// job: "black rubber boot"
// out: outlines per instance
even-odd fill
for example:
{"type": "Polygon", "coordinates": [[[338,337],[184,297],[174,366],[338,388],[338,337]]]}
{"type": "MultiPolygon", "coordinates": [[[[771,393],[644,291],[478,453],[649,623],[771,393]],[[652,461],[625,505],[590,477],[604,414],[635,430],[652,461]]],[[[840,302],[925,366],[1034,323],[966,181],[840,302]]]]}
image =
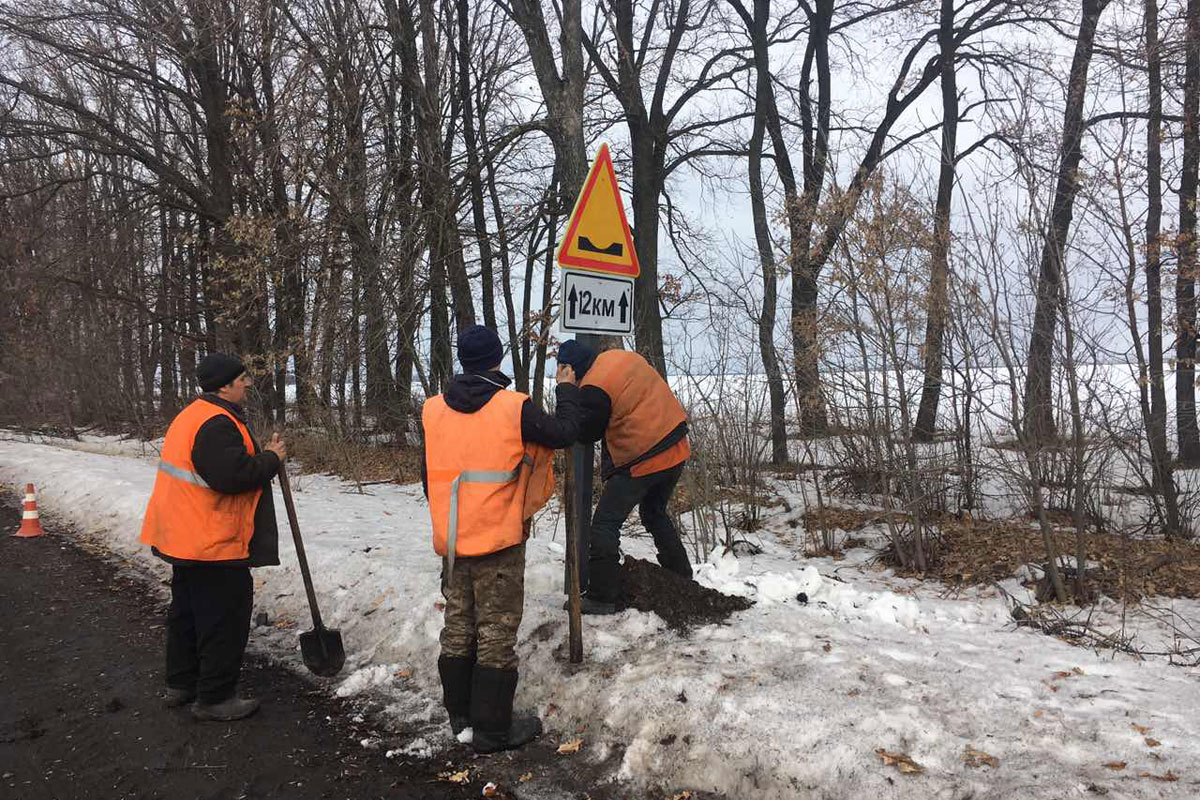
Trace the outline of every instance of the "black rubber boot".
{"type": "Polygon", "coordinates": [[[623,594],[623,590],[621,574],[621,565],[617,557],[591,557],[588,564],[589,578],[584,597],[588,597],[595,601],[605,604],[619,605],[623,594]]]}
{"type": "Polygon", "coordinates": [[[473,658],[453,656],[441,656],[438,660],[438,668],[442,686],[444,705],[448,713],[453,733],[457,736],[471,724],[471,696],[474,662],[473,658]]]}
{"type": "Polygon", "coordinates": [[[618,605],[613,602],[607,602],[593,598],[589,595],[585,595],[580,598],[580,613],[584,615],[609,615],[616,614],[619,610],[618,605]]]}
{"type": "MultiPolygon", "coordinates": [[[[580,598],[580,610],[582,615],[612,615],[624,610],[624,605],[619,603],[612,603],[597,600],[584,593],[580,598]]],[[[570,611],[570,605],[569,600],[564,602],[562,608],[566,611],[570,611]]]]}
{"type": "Polygon", "coordinates": [[[475,752],[483,754],[520,748],[542,733],[542,722],[535,716],[522,716],[514,718],[512,708],[518,677],[517,670],[503,670],[475,665],[471,695],[471,721],[474,731],[473,747],[475,752]]]}

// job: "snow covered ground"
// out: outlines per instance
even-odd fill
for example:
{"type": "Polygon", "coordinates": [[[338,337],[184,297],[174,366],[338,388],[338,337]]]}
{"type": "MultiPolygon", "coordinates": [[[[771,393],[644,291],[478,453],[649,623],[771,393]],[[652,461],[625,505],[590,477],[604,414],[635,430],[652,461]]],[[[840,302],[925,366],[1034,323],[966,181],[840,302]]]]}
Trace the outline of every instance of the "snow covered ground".
{"type": "MultiPolygon", "coordinates": [[[[567,617],[562,609],[563,538],[560,515],[552,507],[540,515],[528,551],[526,614],[518,647],[523,663],[517,704],[538,709],[554,741],[583,737],[582,758],[602,760],[624,749],[616,776],[650,787],[718,791],[737,798],[1072,798],[1200,798],[1200,669],[1079,648],[1012,626],[1004,600],[990,588],[958,592],[897,577],[869,565],[869,552],[856,549],[844,560],[806,559],[783,541],[794,534],[779,511],[754,538],[764,551],[755,557],[714,554],[696,570],[702,584],[755,599],[756,605],[723,625],[702,627],[680,637],[652,614],[629,611],[608,619],[584,618],[585,664],[574,668],[566,662],[567,617]],[[885,763],[877,750],[909,755],[924,771],[909,775],[885,763]],[[968,747],[996,758],[996,765],[968,766],[968,747]]],[[[387,700],[390,713],[429,725],[407,748],[424,753],[449,743],[434,666],[440,625],[438,570],[420,486],[374,486],[362,494],[332,476],[296,476],[292,484],[326,624],[341,629],[349,652],[347,669],[329,688],[344,696],[370,691],[387,700]]],[[[0,481],[15,492],[34,481],[43,513],[70,523],[132,566],[166,574],[137,540],[158,457],[153,445],[95,437],[85,442],[0,440],[0,481]]],[[[309,627],[302,585],[280,510],[282,567],[256,571],[256,608],[284,625],[254,630],[252,641],[299,666],[296,633],[309,627]]],[[[1170,627],[1155,616],[1102,603],[1095,618],[1155,644],[1167,643],[1175,626],[1200,632],[1200,603],[1161,601],[1158,610],[1173,614],[1170,627]]],[[[652,556],[647,539],[626,537],[628,553],[652,556]]],[[[1025,597],[1015,579],[1004,587],[1025,597]]]]}

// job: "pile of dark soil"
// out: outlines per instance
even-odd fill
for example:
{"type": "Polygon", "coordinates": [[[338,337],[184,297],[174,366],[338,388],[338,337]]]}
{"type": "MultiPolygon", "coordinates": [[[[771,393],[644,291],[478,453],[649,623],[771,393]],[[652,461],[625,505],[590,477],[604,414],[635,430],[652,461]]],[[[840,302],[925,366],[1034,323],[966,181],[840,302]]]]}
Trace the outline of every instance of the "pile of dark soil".
{"type": "Polygon", "coordinates": [[[657,613],[673,630],[685,632],[693,626],[725,622],[732,613],[750,608],[754,603],[744,598],[730,596],[683,578],[656,564],[626,556],[623,563],[622,578],[626,605],[641,611],[657,613]]]}

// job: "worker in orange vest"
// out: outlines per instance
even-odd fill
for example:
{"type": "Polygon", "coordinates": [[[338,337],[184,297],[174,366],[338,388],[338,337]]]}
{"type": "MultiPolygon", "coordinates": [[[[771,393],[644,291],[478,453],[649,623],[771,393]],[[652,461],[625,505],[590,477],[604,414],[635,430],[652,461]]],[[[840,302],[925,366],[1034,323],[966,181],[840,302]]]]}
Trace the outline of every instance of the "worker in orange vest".
{"type": "Polygon", "coordinates": [[[172,565],[171,602],[167,619],[166,668],[166,706],[175,708],[195,701],[190,710],[196,719],[226,721],[247,717],[259,708],[259,700],[239,697],[236,690],[249,633],[253,596],[250,567],[278,565],[278,533],[270,485],[287,456],[285,443],[276,433],[265,449],[258,448],[241,405],[253,381],[237,358],[214,352],[202,358],[195,373],[203,393],[175,417],[166,434],[155,484],[141,531],[141,542],[150,545],[154,554],[172,565]]]}
{"type": "Polygon", "coordinates": [[[521,747],[541,733],[541,721],[535,716],[513,716],[513,703],[518,679],[517,634],[523,613],[525,550],[530,518],[553,494],[552,449],[571,446],[578,438],[578,391],[570,368],[558,369],[555,415],[547,415],[524,394],[506,389],[511,380],[500,371],[504,348],[494,329],[476,325],[459,334],[458,355],[463,371],[449,382],[444,393],[428,398],[423,407],[424,460],[422,477],[430,507],[434,549],[443,558],[442,593],[446,603],[438,664],[445,704],[453,732],[464,742],[470,734],[475,752],[486,753],[521,747]]]}
{"type": "Polygon", "coordinates": [[[620,529],[634,507],[638,507],[643,525],[654,539],[660,565],[690,580],[692,567],[667,507],[690,453],[686,412],[658,372],[638,353],[621,350],[598,352],[574,339],[561,344],[557,358],[559,365],[571,366],[580,385],[581,442],[603,441],[601,476],[605,485],[593,516],[590,531],[586,592],[580,600],[583,614],[615,614],[623,602],[620,578],[620,529]]]}

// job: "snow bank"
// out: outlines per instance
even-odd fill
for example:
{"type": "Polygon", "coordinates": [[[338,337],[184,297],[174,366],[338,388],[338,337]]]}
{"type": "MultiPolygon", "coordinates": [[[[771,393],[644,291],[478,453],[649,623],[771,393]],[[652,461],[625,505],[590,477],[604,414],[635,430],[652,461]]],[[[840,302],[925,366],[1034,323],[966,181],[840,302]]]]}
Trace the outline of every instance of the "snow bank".
{"type": "MultiPolygon", "coordinates": [[[[517,704],[538,709],[553,740],[583,736],[586,759],[622,752],[618,776],[642,785],[693,788],[755,798],[911,797],[997,799],[1094,796],[1099,789],[1120,798],[1192,798],[1200,795],[1200,671],[1084,650],[1032,632],[1012,630],[1003,600],[991,591],[967,591],[954,598],[855,561],[805,560],[764,533],[762,555],[739,558],[716,553],[696,568],[701,583],[757,602],[726,625],[700,627],[685,638],[671,631],[654,615],[632,611],[584,622],[586,663],[576,668],[566,662],[567,623],[562,606],[562,536],[559,517],[552,509],[540,516],[528,549],[526,614],[518,648],[523,664],[517,704]],[[925,769],[920,776],[906,776],[881,761],[876,749],[906,753],[925,769]],[[1000,766],[973,768],[963,763],[968,746],[997,757],[1000,766]],[[1123,771],[1106,768],[1110,762],[1127,762],[1123,771]],[[1179,778],[1163,783],[1141,775],[1179,778]]],[[[370,692],[386,699],[389,712],[427,726],[411,751],[431,752],[449,743],[435,665],[440,624],[439,563],[430,546],[427,513],[418,486],[377,486],[362,494],[331,476],[294,477],[299,516],[326,624],[341,629],[348,649],[347,670],[329,688],[342,696],[370,692]]],[[[0,479],[15,491],[33,480],[46,517],[62,519],[101,542],[118,557],[166,573],[136,540],[156,469],[153,449],[105,445],[95,452],[24,442],[0,441],[0,479]]],[[[275,625],[255,629],[252,641],[300,667],[296,633],[309,627],[301,580],[284,526],[280,567],[256,571],[256,612],[266,611],[275,625]]],[[[652,556],[645,539],[628,539],[628,550],[639,557],[652,556]]],[[[1196,604],[1178,604],[1191,620],[1200,622],[1196,604]]]]}

